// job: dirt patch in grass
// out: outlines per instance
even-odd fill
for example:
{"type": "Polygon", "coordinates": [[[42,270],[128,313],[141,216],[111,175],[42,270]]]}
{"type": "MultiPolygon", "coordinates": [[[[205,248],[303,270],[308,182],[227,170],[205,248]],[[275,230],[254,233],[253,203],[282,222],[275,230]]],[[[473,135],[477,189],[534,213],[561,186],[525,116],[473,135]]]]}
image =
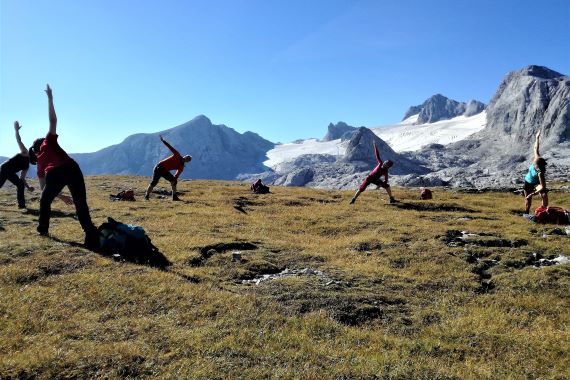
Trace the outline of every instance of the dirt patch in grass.
{"type": "Polygon", "coordinates": [[[75,251],[71,250],[65,253],[70,257],[58,258],[47,257],[40,260],[35,260],[35,265],[30,265],[23,261],[19,261],[13,264],[11,268],[7,268],[2,279],[6,282],[21,285],[29,284],[53,276],[74,273],[94,264],[92,258],[75,251]]]}
{"type": "Polygon", "coordinates": [[[471,233],[467,231],[452,230],[448,230],[445,235],[441,238],[445,243],[447,245],[451,247],[459,247],[469,245],[475,245],[485,247],[507,247],[516,248],[528,245],[528,241],[521,239],[516,239],[510,240],[498,237],[496,235],[482,232],[475,233],[471,233]]]}
{"type": "Polygon", "coordinates": [[[326,310],[332,319],[349,326],[358,326],[373,322],[379,319],[388,319],[393,320],[397,316],[407,313],[406,301],[401,298],[351,287],[346,284],[336,283],[332,285],[323,284],[315,276],[287,279],[280,281],[272,281],[253,288],[262,295],[276,301],[285,307],[286,314],[303,314],[319,310],[326,310]]]}
{"type": "Polygon", "coordinates": [[[189,266],[201,266],[210,258],[215,254],[225,252],[231,250],[255,250],[259,247],[253,243],[249,242],[228,242],[226,243],[220,243],[209,245],[199,248],[199,256],[195,257],[191,257],[188,261],[189,266]]]}
{"type": "Polygon", "coordinates": [[[479,211],[453,204],[422,203],[399,202],[397,203],[389,204],[389,206],[407,210],[421,211],[438,212],[457,212],[472,213],[476,213],[479,211]]]}

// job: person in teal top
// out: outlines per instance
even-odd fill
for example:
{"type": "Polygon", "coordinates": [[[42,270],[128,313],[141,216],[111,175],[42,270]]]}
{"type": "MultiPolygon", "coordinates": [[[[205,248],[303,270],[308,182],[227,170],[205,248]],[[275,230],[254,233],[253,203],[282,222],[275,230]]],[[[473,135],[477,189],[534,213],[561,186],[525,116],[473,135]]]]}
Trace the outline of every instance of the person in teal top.
{"type": "Polygon", "coordinates": [[[524,184],[523,193],[525,197],[525,213],[529,214],[532,202],[532,196],[540,194],[542,200],[542,205],[547,208],[548,204],[548,191],[546,185],[545,175],[547,163],[545,159],[541,157],[539,152],[540,138],[541,131],[539,131],[536,136],[536,140],[534,146],[534,157],[533,162],[529,167],[528,171],[524,179],[524,184]]]}

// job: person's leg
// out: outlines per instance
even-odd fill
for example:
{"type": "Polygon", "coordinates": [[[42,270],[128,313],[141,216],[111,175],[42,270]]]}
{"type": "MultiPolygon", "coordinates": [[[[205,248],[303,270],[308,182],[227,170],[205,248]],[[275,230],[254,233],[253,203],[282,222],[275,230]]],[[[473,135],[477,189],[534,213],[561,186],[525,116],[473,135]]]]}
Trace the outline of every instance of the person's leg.
{"type": "Polygon", "coordinates": [[[531,207],[532,203],[532,196],[528,198],[527,198],[530,193],[531,195],[534,191],[534,187],[525,181],[525,183],[523,189],[523,195],[525,200],[524,205],[525,203],[525,214],[529,214],[530,212],[531,207]]]}
{"type": "Polygon", "coordinates": [[[18,208],[22,209],[26,207],[25,204],[25,189],[24,182],[20,179],[16,173],[12,173],[7,178],[10,182],[16,186],[17,190],[17,196],[18,208]]]}
{"type": "Polygon", "coordinates": [[[4,184],[8,177],[7,169],[6,171],[3,166],[0,166],[0,188],[2,188],[4,184]]]}
{"type": "Polygon", "coordinates": [[[172,192],[172,200],[176,201],[181,199],[177,196],[177,181],[175,180],[171,182],[172,192]]]}
{"type": "Polygon", "coordinates": [[[387,183],[384,187],[384,188],[389,196],[389,199],[390,203],[394,203],[395,201],[395,199],[392,194],[390,186],[387,183]]]}
{"type": "Polygon", "coordinates": [[[362,192],[364,192],[371,182],[371,180],[369,176],[367,176],[363,182],[361,184],[352,199],[350,203],[351,204],[355,203],[356,200],[362,192]]]}
{"type": "Polygon", "coordinates": [[[354,204],[356,200],[362,191],[359,188],[354,195],[350,202],[350,204],[354,204]]]}
{"type": "Polygon", "coordinates": [[[546,192],[541,192],[540,194],[542,198],[542,206],[544,207],[548,207],[548,193],[546,192]]]}
{"type": "Polygon", "coordinates": [[[65,166],[68,168],[66,174],[66,183],[69,189],[75,205],[77,216],[82,228],[85,233],[86,237],[85,241],[86,245],[90,245],[90,243],[94,243],[97,235],[97,230],[91,219],[88,205],[87,203],[85,182],[83,175],[77,163],[73,162],[72,164],[65,166]]]}
{"type": "Polygon", "coordinates": [[[51,209],[51,205],[56,196],[59,194],[65,185],[64,176],[65,172],[65,168],[57,168],[50,171],[45,178],[45,186],[42,192],[40,200],[39,222],[37,230],[40,234],[44,235],[48,234],[51,209]]]}
{"type": "Polygon", "coordinates": [[[159,180],[161,176],[161,168],[158,164],[154,169],[153,172],[153,176],[151,182],[148,187],[145,194],[144,199],[148,200],[151,193],[155,186],[157,185],[159,180]]]}

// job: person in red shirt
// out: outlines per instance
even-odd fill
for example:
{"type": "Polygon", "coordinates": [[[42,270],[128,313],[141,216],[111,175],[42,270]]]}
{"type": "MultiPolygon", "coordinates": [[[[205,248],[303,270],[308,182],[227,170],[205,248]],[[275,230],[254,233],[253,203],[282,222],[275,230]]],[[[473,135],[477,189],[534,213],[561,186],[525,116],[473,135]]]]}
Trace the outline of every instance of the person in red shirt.
{"type": "Polygon", "coordinates": [[[172,200],[176,201],[180,200],[176,194],[176,188],[178,178],[184,169],[186,163],[191,161],[192,157],[189,155],[183,156],[165,140],[160,135],[160,139],[172,153],[172,155],[161,161],[154,167],[152,180],[147,189],[145,195],[145,199],[148,200],[151,192],[158,183],[161,177],[166,179],[171,183],[172,191],[172,200]],[[170,172],[172,170],[177,170],[173,176],[170,172]]]}
{"type": "Polygon", "coordinates": [[[350,204],[353,204],[361,193],[371,184],[375,184],[378,188],[381,187],[385,189],[388,194],[390,198],[390,203],[394,203],[395,201],[388,183],[388,169],[393,166],[393,162],[389,160],[384,162],[381,160],[379,152],[377,148],[376,143],[374,143],[374,149],[375,155],[377,162],[377,166],[372,170],[361,184],[359,188],[356,192],[351,201],[350,204]],[[384,182],[380,179],[384,175],[384,182]]]}
{"type": "Polygon", "coordinates": [[[30,162],[37,165],[37,174],[42,192],[40,201],[39,224],[37,228],[38,233],[44,236],[48,235],[51,210],[51,205],[54,199],[58,197],[68,204],[75,204],[78,219],[85,233],[85,246],[89,249],[97,249],[99,245],[99,234],[91,219],[87,202],[84,178],[79,165],[58,145],[58,136],[56,132],[57,119],[53,103],[52,89],[47,85],[46,92],[48,99],[50,128],[45,138],[37,139],[30,149],[30,162]],[[59,194],[66,185],[71,193],[71,198],[59,194]]]}

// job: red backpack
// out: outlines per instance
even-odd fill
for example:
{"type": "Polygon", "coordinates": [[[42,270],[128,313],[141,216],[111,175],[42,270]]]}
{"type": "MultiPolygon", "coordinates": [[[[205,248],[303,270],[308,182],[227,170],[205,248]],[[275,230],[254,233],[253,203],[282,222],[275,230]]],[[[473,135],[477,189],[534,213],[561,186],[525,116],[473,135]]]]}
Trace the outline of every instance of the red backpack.
{"type": "Polygon", "coordinates": [[[535,211],[535,220],[537,223],[550,224],[559,224],[564,225],[570,223],[569,217],[570,215],[570,211],[564,209],[560,207],[553,206],[549,207],[539,206],[535,211]]]}
{"type": "Polygon", "coordinates": [[[431,190],[430,190],[426,188],[422,188],[421,190],[420,197],[421,200],[428,200],[433,198],[431,190]]]}

